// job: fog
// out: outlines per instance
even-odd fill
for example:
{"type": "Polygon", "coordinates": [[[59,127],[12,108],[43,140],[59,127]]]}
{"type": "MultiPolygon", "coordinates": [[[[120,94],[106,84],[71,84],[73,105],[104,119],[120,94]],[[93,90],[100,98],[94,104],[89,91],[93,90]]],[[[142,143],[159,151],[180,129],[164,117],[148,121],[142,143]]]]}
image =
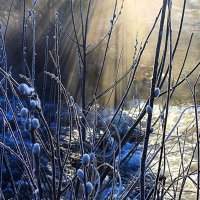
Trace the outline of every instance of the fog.
{"type": "MultiPolygon", "coordinates": [[[[132,66],[136,37],[139,45],[143,43],[149,32],[161,7],[162,1],[154,0],[126,0],[121,14],[113,32],[98,93],[110,86],[114,81],[117,67],[119,63],[119,68],[118,79],[132,66]]],[[[36,24],[36,70],[38,80],[43,80],[45,37],[49,36],[49,41],[50,50],[53,51],[54,47],[54,34],[55,14],[57,11],[63,28],[60,34],[60,40],[59,51],[62,76],[62,80],[66,88],[78,101],[80,93],[80,76],[77,64],[77,48],[73,41],[65,34],[63,30],[69,34],[73,39],[74,37],[70,8],[70,0],[56,0],[52,1],[39,0],[35,6],[36,24]]],[[[200,23],[199,19],[200,9],[200,0],[191,0],[187,2],[184,22],[181,36],[178,48],[173,63],[173,77],[175,81],[183,61],[191,34],[194,33],[193,39],[182,78],[199,60],[200,47],[200,23]]],[[[9,66],[13,66],[13,74],[19,73],[23,73],[22,60],[23,6],[23,1],[14,1],[12,7],[5,39],[8,56],[8,60],[9,66]]],[[[89,24],[89,28],[87,40],[89,46],[88,51],[94,48],[108,32],[110,27],[110,20],[113,14],[114,5],[115,1],[102,0],[100,1],[92,1],[89,24]]],[[[133,87],[129,95],[129,99],[140,98],[145,98],[148,94],[150,81],[154,60],[157,37],[158,23],[142,57],[133,87]]],[[[87,94],[89,102],[93,94],[106,46],[107,38],[103,43],[94,51],[88,55],[87,72],[87,94]]],[[[172,18],[173,38],[173,43],[175,43],[178,33],[182,10],[183,1],[179,0],[173,2],[172,18]]],[[[187,84],[184,84],[174,97],[174,101],[178,103],[186,102],[190,102],[190,93],[187,84]]],[[[116,88],[113,97],[110,102],[110,105],[114,105],[123,96],[128,80],[127,76],[116,88]]],[[[0,8],[0,17],[3,23],[4,31],[6,26],[9,11],[12,1],[1,1],[0,8]]],[[[28,20],[27,27],[27,35],[26,39],[27,45],[27,59],[29,64],[31,63],[32,41],[32,35],[31,20],[28,20]]],[[[77,30],[80,39],[81,37],[81,30],[79,6],[77,1],[74,2],[74,11],[77,30]]],[[[28,9],[32,8],[31,2],[25,5],[26,17],[27,19],[28,9]]],[[[53,67],[53,62],[49,58],[48,67],[50,71],[53,67]]],[[[118,1],[117,13],[121,6],[121,1],[118,1]]],[[[192,76],[190,80],[193,81],[196,76],[192,76]]],[[[36,85],[40,91],[41,84],[36,85]]],[[[83,4],[84,14],[86,10],[83,4]]],[[[106,100],[102,98],[102,103],[106,100]]]]}

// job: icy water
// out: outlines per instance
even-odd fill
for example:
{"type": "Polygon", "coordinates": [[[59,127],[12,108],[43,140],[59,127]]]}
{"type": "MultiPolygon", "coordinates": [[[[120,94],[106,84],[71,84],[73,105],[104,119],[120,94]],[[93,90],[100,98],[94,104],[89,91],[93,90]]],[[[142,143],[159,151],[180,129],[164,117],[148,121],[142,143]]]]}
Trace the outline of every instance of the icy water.
{"type": "MultiPolygon", "coordinates": [[[[196,133],[195,124],[194,119],[195,121],[194,109],[190,107],[183,115],[183,116],[166,143],[166,152],[167,156],[166,157],[167,163],[165,176],[167,177],[166,181],[166,185],[171,184],[174,179],[178,176],[181,171],[186,170],[188,166],[191,161],[195,146],[196,146],[196,133]]],[[[194,182],[197,182],[197,156],[196,152],[193,161],[192,159],[191,167],[189,171],[190,175],[192,172],[193,174],[189,176],[192,178],[188,178],[184,187],[184,191],[181,199],[191,199],[191,200],[196,198],[196,186],[194,182]]],[[[173,129],[181,114],[186,107],[182,107],[172,106],[170,110],[169,117],[169,122],[167,128],[167,135],[173,129]]],[[[151,139],[152,146],[157,140],[160,136],[156,130],[151,139]]],[[[177,187],[179,192],[182,182],[182,178],[180,181],[176,182],[175,187],[177,187]]],[[[154,118],[159,115],[158,109],[159,108],[155,109],[155,114],[154,118]]],[[[170,187],[169,193],[173,196],[173,187],[170,187]]],[[[160,138],[157,145],[153,148],[158,148],[160,140],[160,138]]],[[[157,166],[152,169],[157,169],[157,166]]],[[[167,198],[170,198],[169,194],[167,198]]],[[[176,199],[178,197],[178,193],[177,195],[176,199]]],[[[155,160],[154,162],[156,162],[156,158],[155,160]]]]}
{"type": "MultiPolygon", "coordinates": [[[[190,176],[186,181],[181,199],[185,200],[187,199],[196,200],[197,165],[197,151],[195,151],[193,160],[192,158],[194,150],[196,145],[196,130],[194,108],[189,105],[183,106],[170,106],[166,135],[165,152],[166,158],[165,156],[166,164],[165,173],[166,181],[165,190],[170,186],[167,194],[166,195],[166,199],[178,199],[180,190],[182,183],[183,179],[182,178],[187,172],[187,168],[191,165],[189,172],[190,176]],[[176,180],[173,186],[171,185],[174,180],[176,180]],[[178,192],[174,196],[176,188],[178,192]],[[182,177],[176,181],[178,176],[182,177]]],[[[156,172],[158,168],[157,163],[158,163],[159,155],[158,150],[160,147],[162,136],[162,132],[161,121],[160,119],[154,127],[154,131],[150,137],[150,143],[149,148],[148,159],[147,163],[151,162],[150,169],[154,172],[156,172]],[[155,158],[152,160],[152,156],[155,158]]],[[[158,117],[160,116],[161,112],[161,105],[155,104],[153,112],[153,124],[158,117]]],[[[142,128],[145,132],[146,123],[146,119],[144,119],[141,125],[142,128]]],[[[135,111],[134,108],[132,114],[136,117],[139,110],[135,111]]],[[[198,108],[198,113],[200,113],[200,105],[198,108]]],[[[131,102],[134,104],[137,102],[131,102]]],[[[161,175],[163,172],[161,169],[161,175]]]]}

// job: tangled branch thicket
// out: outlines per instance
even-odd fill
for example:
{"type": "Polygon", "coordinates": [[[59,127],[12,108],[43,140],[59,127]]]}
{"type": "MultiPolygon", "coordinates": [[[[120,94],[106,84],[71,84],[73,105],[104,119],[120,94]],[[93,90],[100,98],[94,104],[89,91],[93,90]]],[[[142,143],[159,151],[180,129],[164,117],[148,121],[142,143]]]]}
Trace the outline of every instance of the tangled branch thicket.
{"type": "MultiPolygon", "coordinates": [[[[178,36],[174,39],[172,28],[172,10],[173,2],[169,0],[163,0],[163,4],[147,37],[140,47],[136,38],[135,51],[133,55],[133,65],[118,79],[118,69],[112,85],[103,91],[99,91],[112,35],[118,20],[123,12],[125,1],[114,0],[114,7],[110,22],[110,28],[101,41],[94,47],[88,44],[87,38],[92,1],[78,1],[68,0],[64,1],[70,8],[73,30],[73,35],[69,35],[64,29],[59,17],[59,12],[55,13],[54,52],[49,50],[49,35],[45,40],[45,61],[44,70],[43,93],[39,94],[35,86],[37,80],[36,67],[36,31],[35,8],[39,2],[34,1],[32,8],[28,10],[28,16],[25,9],[23,25],[23,66],[25,74],[21,74],[17,77],[12,77],[12,68],[8,65],[5,38],[8,23],[0,26],[1,45],[0,54],[0,71],[1,75],[0,90],[2,101],[0,107],[1,118],[0,165],[0,191],[1,199],[142,199],[183,199],[191,192],[194,199],[199,199],[200,177],[199,116],[197,92],[200,76],[199,69],[200,61],[187,74],[184,70],[193,37],[192,33],[179,75],[175,82],[172,78],[173,64],[180,39],[186,6],[186,0],[184,0],[178,36]],[[149,96],[146,100],[140,100],[134,108],[126,109],[127,99],[139,68],[141,59],[156,26],[159,26],[156,44],[155,56],[149,96]],[[81,105],[78,105],[62,83],[62,78],[59,53],[61,32],[64,31],[77,47],[77,59],[80,75],[80,83],[81,105]],[[171,100],[174,94],[184,82],[188,84],[193,100],[193,104],[183,109],[173,125],[169,131],[170,106],[171,100]],[[99,66],[99,75],[96,82],[94,93],[92,97],[86,95],[86,80],[91,78],[87,74],[88,55],[105,43],[105,49],[102,62],[99,66]],[[106,106],[116,88],[124,78],[128,79],[126,89],[116,108],[106,113],[106,106]],[[32,31],[32,61],[30,66],[26,59],[26,47],[27,27],[31,25],[32,31]],[[180,166],[176,166],[178,173],[173,176],[173,167],[169,161],[169,157],[173,155],[176,144],[179,150],[175,152],[180,160],[180,166]],[[191,121],[183,130],[179,131],[179,124],[190,109],[192,113],[191,121]],[[81,34],[78,32],[74,13],[74,6],[80,7],[81,34]],[[98,103],[99,99],[108,95],[108,102],[102,107],[98,103]],[[187,148],[187,138],[193,129],[191,148],[187,148]],[[185,187],[188,181],[192,182],[194,189],[190,191],[185,187]],[[55,64],[53,69],[48,68],[48,58],[55,64]],[[196,73],[196,80],[193,84],[188,78],[196,73]],[[156,113],[157,101],[162,100],[159,112],[156,113]],[[136,161],[136,168],[128,167],[130,162],[136,161]],[[187,164],[184,159],[186,154],[189,154],[187,164]],[[172,145],[167,145],[170,140],[172,145]],[[176,41],[174,47],[172,41],[176,41]],[[21,82],[16,81],[20,77],[21,82]],[[49,102],[45,96],[49,96],[49,102]],[[173,143],[176,137],[177,141],[173,143]],[[51,88],[50,92],[47,88],[51,88]]],[[[9,9],[12,10],[13,0],[9,9]]]]}

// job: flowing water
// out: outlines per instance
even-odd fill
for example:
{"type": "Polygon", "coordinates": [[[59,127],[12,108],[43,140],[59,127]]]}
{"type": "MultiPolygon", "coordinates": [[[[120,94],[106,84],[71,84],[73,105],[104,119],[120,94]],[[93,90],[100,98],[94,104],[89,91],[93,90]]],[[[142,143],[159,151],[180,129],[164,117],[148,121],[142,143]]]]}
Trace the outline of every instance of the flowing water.
{"type": "MultiPolygon", "coordinates": [[[[183,192],[181,199],[196,199],[196,193],[197,189],[196,185],[197,181],[197,166],[198,162],[196,146],[197,142],[196,128],[195,119],[195,114],[194,108],[190,105],[185,106],[170,106],[166,131],[165,141],[165,171],[161,170],[161,174],[165,176],[166,180],[165,189],[167,189],[167,193],[164,199],[179,199],[180,189],[183,183],[183,178],[188,172],[189,178],[187,177],[184,187],[183,192]]],[[[162,137],[162,119],[160,118],[158,122],[154,127],[154,131],[151,135],[150,140],[147,163],[151,162],[149,167],[155,175],[157,171],[158,167],[158,163],[162,137]]],[[[162,106],[156,103],[153,110],[153,123],[158,119],[161,114],[162,106]]],[[[135,106],[129,114],[136,117],[139,112],[138,102],[135,101],[130,103],[135,106]]],[[[146,123],[146,117],[141,124],[142,129],[145,131],[146,123]]],[[[144,102],[140,102],[140,106],[144,105],[144,102]]],[[[200,105],[198,108],[198,115],[200,112],[200,105]]]]}

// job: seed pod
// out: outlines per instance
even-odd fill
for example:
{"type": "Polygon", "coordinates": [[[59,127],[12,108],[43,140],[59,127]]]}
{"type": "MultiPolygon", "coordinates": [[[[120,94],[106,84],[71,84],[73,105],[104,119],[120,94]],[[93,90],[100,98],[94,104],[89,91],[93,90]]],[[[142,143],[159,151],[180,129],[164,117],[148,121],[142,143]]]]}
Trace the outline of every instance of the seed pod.
{"type": "Polygon", "coordinates": [[[95,153],[92,152],[89,154],[91,162],[93,159],[94,161],[95,155],[95,153]]]}
{"type": "Polygon", "coordinates": [[[92,193],[93,189],[94,189],[94,187],[91,182],[87,182],[86,187],[87,192],[88,194],[92,193]]]}
{"type": "Polygon", "coordinates": [[[37,104],[37,101],[33,100],[30,101],[30,105],[32,108],[36,108],[37,104]]]}
{"type": "Polygon", "coordinates": [[[18,89],[22,96],[23,95],[29,95],[30,93],[29,86],[27,84],[23,83],[19,85],[18,89]]]}
{"type": "Polygon", "coordinates": [[[161,113],[160,116],[160,117],[163,121],[164,117],[164,114],[161,113]]]}
{"type": "Polygon", "coordinates": [[[88,154],[84,154],[82,158],[82,164],[85,166],[89,165],[90,161],[90,156],[88,154]]]}
{"type": "Polygon", "coordinates": [[[83,180],[84,178],[84,173],[82,169],[78,169],[77,171],[77,175],[80,180],[83,180]]]}
{"type": "Polygon", "coordinates": [[[152,114],[153,109],[152,108],[150,105],[147,105],[146,110],[147,114],[152,114]]]}
{"type": "Polygon", "coordinates": [[[150,129],[150,133],[153,133],[154,129],[152,126],[150,129]]]}
{"type": "Polygon", "coordinates": [[[20,115],[23,119],[24,118],[28,117],[28,109],[24,108],[23,107],[20,111],[20,115]]]}
{"type": "Polygon", "coordinates": [[[33,146],[32,154],[33,153],[35,155],[39,155],[40,153],[40,147],[39,143],[35,143],[33,146]]]}
{"type": "Polygon", "coordinates": [[[160,90],[157,86],[154,91],[154,96],[157,97],[160,95],[160,90]]]}
{"type": "Polygon", "coordinates": [[[32,128],[34,129],[38,129],[40,126],[39,120],[37,118],[33,118],[31,121],[32,128]]]}
{"type": "Polygon", "coordinates": [[[26,119],[24,122],[25,129],[30,131],[31,129],[31,119],[26,119]]]}

